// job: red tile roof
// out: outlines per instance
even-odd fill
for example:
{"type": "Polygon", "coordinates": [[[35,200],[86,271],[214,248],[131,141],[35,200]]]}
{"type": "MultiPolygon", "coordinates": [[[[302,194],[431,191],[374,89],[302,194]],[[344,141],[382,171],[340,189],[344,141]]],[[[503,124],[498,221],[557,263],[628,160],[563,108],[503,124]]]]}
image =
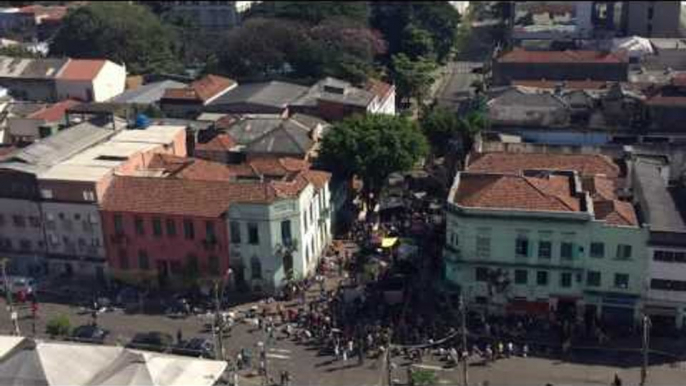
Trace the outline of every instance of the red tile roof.
{"type": "Polygon", "coordinates": [[[53,122],[61,120],[66,114],[66,110],[77,105],[81,104],[82,102],[74,100],[69,99],[54,104],[50,106],[33,113],[28,116],[28,118],[45,120],[44,121],[48,122],[53,122]]]}
{"type": "Polygon", "coordinates": [[[392,85],[382,81],[370,78],[365,85],[365,90],[371,92],[377,96],[381,100],[385,99],[392,88],[392,85]]]}
{"type": "Polygon", "coordinates": [[[205,143],[198,143],[196,146],[196,150],[209,151],[217,151],[221,152],[228,151],[237,145],[237,144],[231,136],[227,134],[220,134],[215,137],[209,141],[205,143]]]}
{"type": "Polygon", "coordinates": [[[610,53],[598,51],[575,50],[557,51],[528,51],[520,48],[516,48],[511,51],[504,54],[498,59],[498,62],[505,63],[626,63],[628,60],[626,53],[610,53]]]}
{"type": "Polygon", "coordinates": [[[166,154],[155,154],[148,165],[147,169],[162,169],[171,177],[192,180],[219,181],[232,181],[238,175],[234,169],[224,164],[193,158],[180,157],[166,154]]]}
{"type": "Polygon", "coordinates": [[[564,176],[534,177],[527,177],[515,175],[471,173],[461,173],[460,182],[455,197],[455,202],[461,206],[479,208],[543,211],[577,212],[581,209],[579,199],[571,195],[571,185],[570,178],[564,176]]]}
{"type": "Polygon", "coordinates": [[[117,176],[113,180],[104,197],[101,210],[115,212],[158,213],[172,215],[184,215],[215,218],[222,214],[234,203],[271,203],[279,197],[271,184],[248,182],[204,181],[169,178],[128,177],[117,176]]]}
{"type": "Polygon", "coordinates": [[[600,220],[604,220],[609,224],[623,226],[634,226],[638,225],[637,217],[633,206],[631,203],[617,200],[599,200],[594,202],[594,209],[596,218],[600,220]]]}
{"type": "Polygon", "coordinates": [[[524,170],[546,169],[551,170],[573,170],[584,176],[603,174],[611,178],[617,178],[620,173],[619,167],[606,156],[598,154],[563,154],[541,153],[519,153],[489,152],[487,153],[473,153],[467,171],[475,172],[510,173],[517,174],[524,170]]]}
{"type": "Polygon", "coordinates": [[[237,85],[235,81],[227,78],[215,75],[207,75],[204,77],[195,81],[185,88],[172,88],[165,91],[163,98],[166,99],[175,99],[200,101],[204,102],[221,93],[232,86],[237,85]]]}
{"type": "Polygon", "coordinates": [[[558,81],[536,80],[513,80],[512,85],[518,86],[547,89],[552,89],[564,83],[564,89],[571,90],[598,90],[605,89],[608,82],[587,80],[583,81],[566,81],[562,82],[558,81]]]}
{"type": "Polygon", "coordinates": [[[70,59],[65,67],[58,76],[58,79],[68,80],[85,81],[93,80],[99,73],[105,64],[107,60],[99,59],[95,60],[81,59],[70,59]]]}
{"type": "Polygon", "coordinates": [[[589,176],[582,179],[582,185],[584,190],[589,192],[594,200],[596,199],[605,200],[612,200],[617,198],[615,191],[616,191],[615,181],[607,177],[599,175],[589,176]]]}

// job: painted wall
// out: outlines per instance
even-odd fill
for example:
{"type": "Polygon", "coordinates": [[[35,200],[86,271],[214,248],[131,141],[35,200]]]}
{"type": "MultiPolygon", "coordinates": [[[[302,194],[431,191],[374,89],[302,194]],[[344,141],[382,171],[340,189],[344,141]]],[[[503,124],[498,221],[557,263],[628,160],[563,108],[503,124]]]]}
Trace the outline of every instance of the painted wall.
{"type": "Polygon", "coordinates": [[[283,255],[278,252],[283,244],[281,225],[283,221],[290,221],[291,234],[296,250],[292,252],[294,277],[301,278],[314,273],[325,249],[331,241],[331,211],[323,208],[330,208],[330,193],[327,186],[317,191],[310,185],[305,188],[297,199],[282,200],[270,205],[236,204],[231,206],[228,217],[229,227],[233,225],[238,226],[241,242],[231,244],[233,271],[242,269],[245,280],[253,289],[258,285],[261,289],[269,291],[280,288],[286,275],[284,268],[283,255]],[[255,224],[259,231],[259,244],[254,245],[249,244],[248,231],[248,224],[255,224]],[[262,272],[258,275],[253,272],[252,259],[259,259],[262,272]],[[305,217],[307,217],[307,227],[305,227],[305,217]]]}
{"type": "Polygon", "coordinates": [[[0,198],[0,250],[12,257],[11,267],[18,272],[26,274],[32,266],[42,266],[45,250],[44,236],[41,221],[41,213],[39,204],[35,201],[6,198],[0,198]],[[18,216],[19,223],[15,223],[14,216],[18,216]]]}
{"type": "Polygon", "coordinates": [[[101,214],[103,226],[103,232],[109,265],[114,276],[126,280],[141,282],[147,279],[152,286],[157,285],[158,264],[168,264],[171,285],[174,281],[179,282],[182,278],[189,255],[193,255],[198,258],[200,277],[209,277],[209,256],[217,256],[219,260],[219,272],[225,272],[229,266],[229,250],[226,225],[223,219],[194,216],[162,215],[146,213],[122,213],[123,225],[123,237],[119,237],[115,232],[114,221],[115,213],[104,211],[101,214]],[[217,243],[207,247],[203,240],[207,240],[206,226],[207,221],[214,222],[217,243]],[[185,219],[191,220],[194,228],[194,239],[185,238],[183,223],[185,219]],[[140,267],[139,256],[141,250],[146,251],[149,259],[149,269],[145,270],[140,267]],[[162,220],[162,236],[153,235],[153,220],[156,216],[162,220]],[[140,235],[135,232],[135,216],[139,216],[144,222],[144,234],[140,235]],[[167,230],[167,220],[173,221],[176,231],[174,236],[170,236],[167,230]],[[128,257],[129,268],[123,267],[121,257],[122,253],[128,257]]]}
{"type": "Polygon", "coordinates": [[[465,216],[448,211],[447,220],[446,246],[444,253],[447,280],[464,288],[467,298],[474,302],[479,297],[490,297],[486,282],[478,282],[476,278],[476,267],[499,268],[507,272],[512,284],[508,293],[491,297],[495,303],[505,303],[508,297],[526,298],[529,302],[564,297],[575,297],[588,303],[598,303],[597,297],[587,297],[587,292],[639,295],[645,292],[644,279],[647,261],[647,230],[642,228],[620,227],[608,227],[603,222],[553,219],[526,219],[505,211],[503,217],[465,216]],[[518,257],[514,254],[517,237],[526,237],[529,241],[528,257],[518,257]],[[616,250],[618,244],[631,245],[632,257],[628,260],[616,260],[616,250]],[[604,243],[604,258],[590,258],[590,244],[597,241],[604,243]],[[539,258],[539,247],[542,240],[551,242],[551,258],[539,258]],[[589,286],[587,280],[588,270],[601,272],[601,285],[589,286]],[[625,288],[615,287],[614,276],[618,274],[629,274],[629,286],[625,288]],[[562,259],[561,254],[561,242],[573,243],[572,259],[562,259]],[[516,284],[514,270],[526,270],[528,274],[527,284],[516,284]],[[490,254],[483,255],[484,248],[477,248],[477,238],[489,240],[490,254]],[[538,271],[547,271],[548,285],[540,285],[536,283],[538,271]],[[572,281],[569,287],[562,286],[561,273],[571,273],[572,281]]]}

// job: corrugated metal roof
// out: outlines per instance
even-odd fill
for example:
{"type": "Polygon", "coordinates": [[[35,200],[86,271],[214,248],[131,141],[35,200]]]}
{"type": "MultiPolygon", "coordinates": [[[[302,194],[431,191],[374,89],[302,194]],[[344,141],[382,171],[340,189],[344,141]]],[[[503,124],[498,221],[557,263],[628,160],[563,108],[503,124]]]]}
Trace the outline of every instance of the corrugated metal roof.
{"type": "Polygon", "coordinates": [[[150,83],[139,87],[135,89],[126,91],[111,99],[110,102],[116,103],[135,104],[151,104],[159,102],[167,89],[172,88],[183,88],[187,86],[186,84],[172,80],[165,80],[158,82],[150,83]]]}
{"type": "Polygon", "coordinates": [[[71,157],[87,148],[105,140],[116,133],[106,124],[100,126],[90,122],[85,122],[61,131],[47,138],[40,140],[16,153],[9,161],[16,161],[44,167],[50,167],[71,157]]]}
{"type": "Polygon", "coordinates": [[[277,81],[252,83],[239,86],[216,99],[209,106],[214,106],[245,103],[280,108],[285,108],[297,98],[309,90],[307,87],[289,83],[277,81]]]}

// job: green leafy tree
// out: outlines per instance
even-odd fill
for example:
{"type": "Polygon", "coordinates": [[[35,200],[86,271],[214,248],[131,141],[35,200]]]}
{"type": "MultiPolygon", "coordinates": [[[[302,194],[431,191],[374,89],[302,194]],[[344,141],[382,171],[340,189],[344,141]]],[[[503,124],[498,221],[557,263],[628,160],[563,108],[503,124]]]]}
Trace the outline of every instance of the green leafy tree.
{"type": "Polygon", "coordinates": [[[421,57],[413,61],[406,55],[401,53],[394,55],[392,60],[393,76],[400,98],[403,99],[416,98],[419,104],[422,104],[432,85],[435,80],[434,74],[437,69],[437,65],[434,61],[421,57]]]}
{"type": "Polygon", "coordinates": [[[336,1],[266,1],[252,7],[248,14],[249,17],[280,18],[305,22],[313,24],[318,24],[328,19],[341,18],[345,18],[365,26],[368,24],[369,12],[369,7],[367,2],[347,1],[340,2],[336,1]]]}
{"type": "Polygon", "coordinates": [[[451,140],[455,138],[464,126],[458,117],[456,113],[447,109],[439,107],[435,107],[427,112],[421,117],[420,124],[421,128],[425,135],[429,140],[436,154],[440,156],[446,153],[451,140]]]}
{"type": "Polygon", "coordinates": [[[71,323],[68,317],[64,315],[60,315],[54,317],[49,320],[46,326],[46,333],[53,337],[62,336],[68,336],[71,332],[71,323]]]}
{"type": "Polygon", "coordinates": [[[217,69],[221,72],[236,79],[262,79],[276,76],[289,76],[301,79],[318,79],[325,76],[337,77],[356,83],[364,82],[369,74],[374,72],[374,58],[386,48],[384,42],[379,35],[365,27],[350,23],[345,19],[331,19],[314,26],[292,20],[252,18],[239,27],[229,31],[218,58],[217,69]]]}
{"type": "Polygon", "coordinates": [[[409,170],[416,162],[427,154],[427,143],[425,138],[414,121],[401,117],[382,115],[366,115],[349,118],[335,125],[329,133],[323,138],[319,159],[324,167],[344,177],[357,176],[363,180],[364,185],[365,197],[369,197],[367,193],[378,193],[388,176],[393,172],[409,170]]]}
{"type": "Polygon", "coordinates": [[[51,54],[82,58],[106,58],[118,63],[125,63],[130,73],[143,74],[173,72],[180,70],[179,62],[175,56],[177,48],[172,30],[161,23],[160,19],[147,8],[142,6],[123,2],[95,2],[70,12],[65,18],[51,45],[51,54]]]}
{"type": "Polygon", "coordinates": [[[431,58],[435,58],[434,42],[431,33],[424,29],[420,28],[413,24],[409,24],[405,29],[403,35],[403,52],[414,61],[420,57],[431,58]]]}
{"type": "Polygon", "coordinates": [[[381,31],[388,44],[388,53],[390,58],[399,53],[409,54],[405,49],[408,36],[405,32],[408,25],[413,25],[430,33],[436,55],[437,61],[445,61],[454,46],[461,15],[447,2],[381,2],[371,2],[370,26],[381,31]]]}

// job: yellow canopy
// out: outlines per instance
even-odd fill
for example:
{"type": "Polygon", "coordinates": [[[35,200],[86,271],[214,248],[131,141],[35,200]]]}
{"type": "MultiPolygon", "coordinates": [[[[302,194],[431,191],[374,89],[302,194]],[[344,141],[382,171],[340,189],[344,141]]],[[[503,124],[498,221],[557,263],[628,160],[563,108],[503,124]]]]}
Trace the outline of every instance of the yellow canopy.
{"type": "Polygon", "coordinates": [[[392,237],[394,238],[383,238],[382,241],[382,245],[381,243],[382,248],[390,248],[394,246],[397,243],[398,239],[397,237],[392,237]]]}

